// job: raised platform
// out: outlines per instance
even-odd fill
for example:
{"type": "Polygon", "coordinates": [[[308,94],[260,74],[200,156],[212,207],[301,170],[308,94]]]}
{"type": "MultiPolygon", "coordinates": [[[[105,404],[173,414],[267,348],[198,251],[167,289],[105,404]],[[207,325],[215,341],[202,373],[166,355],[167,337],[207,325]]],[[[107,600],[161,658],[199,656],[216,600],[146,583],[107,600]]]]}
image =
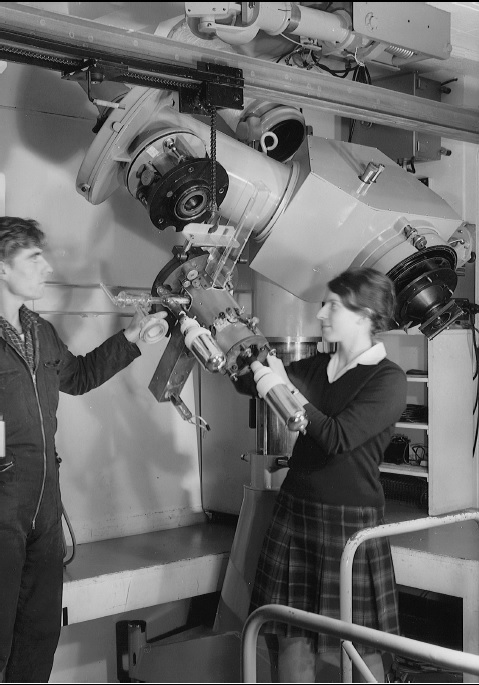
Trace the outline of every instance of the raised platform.
{"type": "MultiPolygon", "coordinates": [[[[463,602],[463,651],[479,654],[479,526],[473,520],[446,526],[395,536],[390,538],[397,582],[402,585],[428,591],[461,598],[463,602]]],[[[386,523],[425,517],[420,510],[415,510],[405,505],[390,505],[386,523]]],[[[463,682],[477,682],[466,674],[463,682]]]]}
{"type": "MultiPolygon", "coordinates": [[[[235,531],[234,525],[207,522],[202,524],[80,545],[73,563],[66,568],[64,578],[64,624],[76,623],[209,593],[221,590],[235,531]]],[[[479,526],[473,521],[390,537],[397,581],[400,585],[462,598],[463,602],[463,650],[479,655],[479,526]]],[[[388,504],[387,523],[426,517],[424,511],[405,505],[388,504]]]]}
{"type": "Polygon", "coordinates": [[[63,625],[80,622],[219,591],[222,584],[234,535],[234,526],[207,522],[202,524],[78,545],[74,560],[64,571],[63,625]]]}

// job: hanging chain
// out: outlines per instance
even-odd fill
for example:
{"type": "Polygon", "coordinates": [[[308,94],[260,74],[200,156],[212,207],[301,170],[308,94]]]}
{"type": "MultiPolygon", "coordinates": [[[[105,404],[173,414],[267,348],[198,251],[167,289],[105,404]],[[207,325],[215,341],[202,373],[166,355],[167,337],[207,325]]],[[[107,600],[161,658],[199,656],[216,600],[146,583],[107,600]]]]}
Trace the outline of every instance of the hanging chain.
{"type": "Polygon", "coordinates": [[[216,199],[216,139],[217,115],[216,106],[212,105],[210,107],[210,150],[211,172],[210,178],[211,184],[211,188],[210,209],[214,219],[218,209],[216,199]]]}

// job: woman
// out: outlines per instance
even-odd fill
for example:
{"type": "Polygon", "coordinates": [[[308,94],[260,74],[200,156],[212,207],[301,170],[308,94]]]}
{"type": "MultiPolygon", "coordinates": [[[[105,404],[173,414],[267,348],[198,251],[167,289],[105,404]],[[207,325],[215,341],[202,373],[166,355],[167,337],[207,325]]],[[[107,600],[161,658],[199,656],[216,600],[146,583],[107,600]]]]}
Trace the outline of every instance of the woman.
{"type": "MultiPolygon", "coordinates": [[[[270,355],[267,364],[279,375],[305,406],[309,420],[305,435],[298,435],[289,463],[289,471],[279,492],[272,521],[263,543],[251,601],[251,610],[265,604],[277,603],[339,619],[339,565],[345,543],[358,529],[382,524],[385,502],[378,468],[397,422],[406,406],[406,376],[399,366],[387,359],[383,343],[374,341],[375,333],[390,328],[395,305],[394,287],[389,278],[372,269],[362,268],[343,272],[329,283],[324,303],[317,316],[321,323],[323,341],[337,345],[333,355],[322,353],[290,364],[286,371],[280,359],[270,355]]],[[[391,633],[399,633],[397,596],[389,542],[383,538],[362,543],[355,556],[353,590],[353,622],[391,633]]],[[[317,657],[320,669],[327,663],[339,663],[339,643],[337,639],[278,623],[269,623],[266,631],[277,634],[279,645],[279,682],[314,682],[317,657]]],[[[356,645],[378,682],[385,682],[381,654],[356,645]]]]}

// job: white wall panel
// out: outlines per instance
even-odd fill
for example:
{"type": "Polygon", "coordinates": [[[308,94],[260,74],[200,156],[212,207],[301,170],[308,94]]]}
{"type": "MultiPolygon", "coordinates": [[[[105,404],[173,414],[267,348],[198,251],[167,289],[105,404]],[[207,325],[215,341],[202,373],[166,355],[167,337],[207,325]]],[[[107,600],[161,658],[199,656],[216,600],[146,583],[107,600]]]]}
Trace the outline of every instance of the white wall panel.
{"type": "MultiPolygon", "coordinates": [[[[97,208],[87,203],[75,190],[75,179],[84,154],[94,137],[95,113],[79,85],[61,80],[59,74],[36,68],[10,64],[0,78],[0,171],[6,178],[6,214],[38,219],[50,239],[47,254],[55,271],[52,278],[64,286],[50,286],[35,308],[47,314],[72,352],[83,354],[126,325],[125,310],[91,317],[90,312],[112,311],[111,305],[97,283],[149,289],[158,272],[171,257],[171,246],[180,241],[177,234],[160,234],[150,222],[146,211],[123,188],[97,208]],[[74,285],[93,286],[79,289],[74,285]]],[[[147,387],[167,341],[151,346],[143,345],[143,356],[101,388],[81,397],[61,396],[59,411],[58,451],[63,460],[61,471],[63,498],[79,543],[155,530],[195,522],[202,517],[196,432],[195,427],[184,422],[170,403],[157,403],[147,387]]],[[[193,375],[183,390],[184,401],[194,410],[193,375]]]]}
{"type": "MultiPolygon", "coordinates": [[[[164,342],[155,345],[141,345],[142,356],[103,386],[81,397],[61,396],[59,411],[58,453],[63,459],[61,470],[65,505],[79,542],[83,542],[122,536],[197,522],[201,511],[195,426],[185,423],[170,403],[158,403],[147,388],[164,347],[164,342]]],[[[49,317],[76,353],[99,343],[113,331],[127,325],[127,321],[105,316],[83,318],[59,315],[49,317]]],[[[193,384],[191,376],[181,396],[189,407],[193,407],[193,384]]]]}

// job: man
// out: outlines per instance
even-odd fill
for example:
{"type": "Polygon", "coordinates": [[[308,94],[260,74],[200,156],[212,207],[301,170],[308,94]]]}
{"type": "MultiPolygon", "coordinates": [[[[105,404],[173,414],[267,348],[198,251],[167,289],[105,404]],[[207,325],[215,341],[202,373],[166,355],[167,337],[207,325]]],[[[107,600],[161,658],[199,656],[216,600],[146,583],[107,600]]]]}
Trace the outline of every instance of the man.
{"type": "Polygon", "coordinates": [[[58,475],[59,459],[55,450],[56,414],[60,391],[75,395],[84,393],[101,385],[141,354],[137,344],[143,316],[137,312],[126,330],[121,331],[84,356],[74,356],[61,340],[53,326],[25,306],[25,302],[41,298],[52,269],[43,255],[45,236],[36,221],[12,217],[0,217],[0,413],[5,421],[6,457],[0,461],[0,681],[11,682],[48,682],[60,633],[63,577],[62,510],[58,475]]]}

